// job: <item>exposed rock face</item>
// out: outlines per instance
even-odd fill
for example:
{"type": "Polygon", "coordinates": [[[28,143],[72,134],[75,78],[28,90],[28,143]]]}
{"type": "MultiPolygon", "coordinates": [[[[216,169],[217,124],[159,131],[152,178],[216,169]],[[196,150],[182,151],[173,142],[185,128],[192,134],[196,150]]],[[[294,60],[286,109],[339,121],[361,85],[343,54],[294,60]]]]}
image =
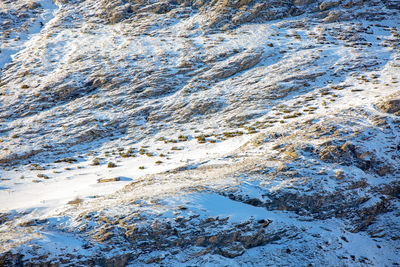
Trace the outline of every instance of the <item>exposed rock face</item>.
{"type": "MultiPolygon", "coordinates": [[[[17,58],[3,70],[1,82],[1,93],[7,100],[7,108],[0,111],[0,118],[16,121],[33,117],[39,123],[23,124],[19,129],[3,121],[2,132],[10,137],[21,132],[32,133],[25,139],[32,140],[31,144],[20,145],[17,137],[12,148],[1,152],[0,162],[12,164],[39,154],[63,154],[63,146],[68,146],[73,153],[80,151],[79,144],[113,138],[111,133],[125,133],[126,137],[138,141],[157,129],[157,120],[166,118],[172,122],[187,122],[218,112],[223,117],[233,117],[244,116],[238,106],[250,110],[249,99],[260,107],[269,100],[276,100],[302,88],[309,88],[310,84],[327,72],[323,71],[304,74],[286,70],[289,61],[293,64],[292,70],[319,63],[320,57],[317,49],[309,56],[297,62],[293,55],[289,56],[290,48],[270,47],[275,41],[266,44],[255,42],[251,45],[238,45],[234,48],[226,47],[223,39],[204,38],[196,45],[188,40],[193,36],[215,32],[224,29],[234,29],[246,23],[260,23],[290,16],[294,17],[299,14],[291,1],[174,1],[170,2],[148,1],[89,1],[61,2],[56,24],[43,31],[36,46],[26,50],[26,59],[17,58]],[[250,90],[230,94],[220,101],[213,101],[214,95],[207,100],[214,103],[211,109],[198,112],[202,107],[198,105],[188,109],[185,96],[217,86],[224,80],[233,79],[239,77],[238,82],[228,85],[238,89],[238,84],[250,90]],[[143,49],[152,49],[164,43],[181,48],[177,50],[164,48],[148,56],[140,55],[140,49],[118,46],[114,39],[106,36],[111,32],[98,26],[106,24],[110,27],[121,27],[121,36],[128,37],[127,43],[137,43],[143,37],[143,49]],[[72,41],[69,46],[60,46],[53,49],[39,44],[52,43],[57,44],[57,35],[65,34],[72,41]],[[66,67],[59,66],[56,59],[43,65],[41,56],[30,56],[35,49],[42,51],[49,59],[54,56],[67,63],[66,67]],[[87,43],[99,44],[93,36],[105,36],[99,39],[112,51],[121,51],[113,56],[99,54],[103,45],[88,47],[87,43]],[[71,114],[79,114],[81,119],[75,130],[65,131],[71,114]],[[267,79],[248,79],[252,69],[258,66],[264,67],[263,74],[267,79]],[[63,22],[68,22],[72,30],[82,33],[81,38],[74,38],[72,33],[62,29],[63,22]],[[179,23],[185,26],[178,37],[168,35],[179,23]],[[92,115],[110,111],[119,116],[97,119],[92,115]],[[146,132],[136,127],[142,120],[146,120],[146,132]],[[270,58],[270,67],[258,64],[270,58]],[[160,44],[148,46],[154,39],[160,40],[160,44]],[[93,64],[92,60],[105,61],[100,64],[93,64]],[[45,139],[36,138],[41,131],[45,139]],[[211,50],[212,46],[219,47],[215,53],[211,50]],[[58,133],[56,137],[49,134],[54,130],[58,133]],[[53,121],[49,119],[53,115],[59,119],[53,121]],[[160,25],[159,33],[153,29],[160,25]],[[238,114],[231,114],[233,110],[238,110],[238,114]],[[81,50],[72,49],[78,45],[81,50]],[[66,113],[65,106],[71,107],[66,113]],[[285,60],[280,58],[286,53],[285,60]]],[[[346,42],[346,47],[364,43],[360,34],[368,30],[356,25],[351,25],[338,32],[330,32],[337,42],[346,42]]],[[[332,22],[342,19],[336,16],[331,17],[328,12],[344,12],[340,1],[327,1],[319,4],[327,10],[317,10],[318,17],[332,22]]],[[[34,19],[44,8],[38,1],[33,9],[15,5],[16,14],[23,11],[34,19]]],[[[341,67],[334,74],[366,65],[371,67],[377,62],[360,63],[360,57],[353,62],[341,67]]],[[[6,13],[10,19],[4,27],[28,28],[28,23],[23,27],[18,27],[25,19],[12,22],[15,18],[6,13]]],[[[346,10],[346,18],[350,19],[362,3],[358,2],[346,10]]],[[[292,28],[306,29],[304,22],[281,25],[292,32],[292,28]]],[[[385,44],[395,47],[398,43],[398,36],[393,29],[392,38],[385,40],[385,44]]],[[[321,36],[309,35],[315,39],[314,46],[328,42],[322,31],[321,36]]],[[[287,32],[286,37],[298,41],[300,35],[287,32]]],[[[365,9],[378,9],[378,3],[365,4],[365,9]]],[[[301,13],[306,11],[317,2],[311,2],[301,8],[301,13]]],[[[227,35],[226,42],[235,43],[234,36],[227,35]]],[[[203,102],[203,95],[192,102],[203,102]]],[[[378,14],[372,11],[367,14],[378,14]]]]}
{"type": "Polygon", "coordinates": [[[385,165],[385,163],[378,159],[374,152],[368,151],[357,151],[360,149],[348,142],[344,143],[339,141],[339,145],[334,145],[330,142],[320,145],[316,151],[319,155],[320,159],[325,162],[337,163],[341,165],[350,166],[355,166],[365,171],[373,171],[377,172],[381,176],[385,173],[390,170],[389,166],[385,165]]]}
{"type": "Polygon", "coordinates": [[[263,52],[259,50],[260,51],[255,51],[249,50],[251,51],[246,51],[237,55],[233,56],[226,61],[221,64],[217,64],[212,68],[203,74],[203,79],[208,80],[216,81],[230,77],[242,71],[248,70],[258,64],[262,59],[263,52]]]}

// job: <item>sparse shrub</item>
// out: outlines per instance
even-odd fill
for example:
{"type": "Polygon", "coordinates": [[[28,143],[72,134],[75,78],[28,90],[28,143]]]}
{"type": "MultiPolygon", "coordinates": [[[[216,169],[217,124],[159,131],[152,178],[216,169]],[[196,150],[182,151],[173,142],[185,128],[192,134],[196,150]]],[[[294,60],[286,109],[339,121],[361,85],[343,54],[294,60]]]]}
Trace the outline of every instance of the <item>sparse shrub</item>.
{"type": "MultiPolygon", "coordinates": [[[[123,149],[121,150],[120,148],[119,151],[120,151],[119,154],[122,158],[135,157],[134,152],[134,148],[130,147],[125,154],[123,151],[123,149]]],[[[141,151],[145,151],[144,149],[141,151]]]]}
{"type": "Polygon", "coordinates": [[[253,127],[249,127],[247,128],[248,134],[252,134],[257,133],[256,129],[253,127]]]}
{"type": "Polygon", "coordinates": [[[141,170],[145,169],[145,167],[143,166],[139,166],[140,171],[141,170]]]}
{"type": "Polygon", "coordinates": [[[77,197],[75,199],[68,202],[67,204],[74,205],[78,205],[82,203],[83,201],[81,198],[77,197]]]}
{"type": "Polygon", "coordinates": [[[119,156],[123,158],[127,158],[131,156],[127,153],[123,153],[121,152],[120,151],[119,156]]]}
{"type": "Polygon", "coordinates": [[[116,164],[112,162],[108,162],[107,167],[109,168],[113,168],[118,166],[116,164]]]}
{"type": "Polygon", "coordinates": [[[223,135],[225,138],[231,138],[236,136],[240,136],[244,134],[243,133],[242,131],[237,131],[233,132],[224,132],[223,135]]]}
{"type": "Polygon", "coordinates": [[[59,159],[54,161],[54,163],[59,163],[63,162],[72,163],[77,162],[77,159],[73,158],[62,158],[64,159],[59,159]]]}
{"type": "Polygon", "coordinates": [[[37,174],[37,176],[38,178],[49,179],[49,177],[47,175],[41,173],[37,174]]]}
{"type": "Polygon", "coordinates": [[[162,164],[162,161],[159,160],[155,162],[157,165],[162,164]]]}
{"type": "Polygon", "coordinates": [[[30,170],[46,170],[46,168],[42,166],[40,166],[40,165],[36,163],[32,163],[30,167],[30,170]]]}
{"type": "Polygon", "coordinates": [[[321,96],[324,96],[329,94],[331,93],[327,91],[323,91],[322,93],[321,91],[321,96]]]}
{"type": "Polygon", "coordinates": [[[188,136],[180,135],[179,134],[178,139],[180,142],[183,142],[188,140],[188,136]]]}
{"type": "Polygon", "coordinates": [[[200,144],[205,143],[206,143],[206,137],[204,135],[200,135],[195,137],[197,139],[198,143],[202,143],[200,144]]]}

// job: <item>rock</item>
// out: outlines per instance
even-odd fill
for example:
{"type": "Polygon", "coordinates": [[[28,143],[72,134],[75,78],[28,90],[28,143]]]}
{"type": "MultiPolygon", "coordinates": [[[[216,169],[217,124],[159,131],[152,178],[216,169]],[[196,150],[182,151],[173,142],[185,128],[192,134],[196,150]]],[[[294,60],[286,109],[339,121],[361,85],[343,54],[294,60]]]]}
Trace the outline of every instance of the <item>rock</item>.
{"type": "Polygon", "coordinates": [[[344,178],[344,171],[342,170],[335,170],[335,173],[336,179],[341,180],[344,178]]]}
{"type": "Polygon", "coordinates": [[[41,4],[37,2],[30,2],[26,4],[22,7],[24,7],[31,10],[36,9],[41,7],[41,4]]]}
{"type": "Polygon", "coordinates": [[[168,12],[172,9],[171,5],[167,2],[161,2],[157,3],[150,5],[140,11],[145,11],[154,13],[159,14],[164,14],[168,12]]]}
{"type": "Polygon", "coordinates": [[[316,1],[314,0],[295,0],[294,3],[297,7],[298,6],[307,5],[312,3],[316,1]]]}
{"type": "Polygon", "coordinates": [[[104,265],[105,266],[126,266],[129,260],[135,257],[134,256],[132,253],[127,253],[125,254],[119,255],[105,260],[104,265]]]}
{"type": "Polygon", "coordinates": [[[395,9],[400,10],[400,0],[383,0],[382,2],[384,3],[387,8],[391,9],[395,9]]]}
{"type": "Polygon", "coordinates": [[[319,150],[319,156],[322,161],[327,162],[339,162],[342,154],[339,146],[331,145],[331,142],[327,142],[329,143],[322,144],[318,150],[319,150]]]}
{"type": "Polygon", "coordinates": [[[195,244],[197,246],[203,246],[201,247],[205,246],[206,242],[207,244],[207,240],[206,237],[201,237],[199,238],[198,238],[195,244]]]}
{"type": "Polygon", "coordinates": [[[342,1],[325,1],[321,3],[319,7],[321,11],[327,10],[327,9],[338,6],[341,2],[342,1]]]}
{"type": "Polygon", "coordinates": [[[381,193],[392,197],[400,198],[400,181],[397,180],[397,181],[391,183],[384,186],[383,191],[382,189],[381,193]]]}
{"type": "Polygon", "coordinates": [[[263,52],[260,50],[251,50],[244,52],[240,53],[229,58],[221,63],[217,64],[203,75],[203,79],[208,80],[215,80],[224,79],[234,75],[235,74],[253,67],[261,61],[263,52]]]}
{"type": "Polygon", "coordinates": [[[387,100],[383,102],[376,105],[378,109],[384,112],[394,114],[392,113],[396,113],[400,111],[400,99],[390,99],[392,100],[387,100]]]}
{"type": "Polygon", "coordinates": [[[329,12],[328,16],[323,19],[324,22],[328,23],[332,22],[339,21],[341,17],[343,14],[343,12],[339,11],[333,11],[329,12]]]}
{"type": "Polygon", "coordinates": [[[377,174],[380,176],[384,176],[389,173],[391,173],[391,169],[390,166],[384,165],[386,166],[381,167],[377,170],[377,174]]]}
{"type": "Polygon", "coordinates": [[[120,177],[116,177],[114,178],[99,178],[98,181],[97,179],[98,183],[102,183],[111,182],[120,181],[120,177]]]}
{"type": "Polygon", "coordinates": [[[25,222],[19,224],[19,226],[24,227],[35,226],[44,224],[48,222],[48,220],[46,219],[35,219],[25,222]]]}
{"type": "Polygon", "coordinates": [[[215,236],[211,236],[208,240],[209,243],[214,244],[218,244],[220,241],[220,236],[218,235],[213,235],[215,236]]]}
{"type": "Polygon", "coordinates": [[[228,258],[234,258],[238,256],[241,256],[245,251],[245,250],[242,244],[238,242],[236,242],[228,246],[220,248],[218,251],[218,254],[228,258]]]}
{"type": "Polygon", "coordinates": [[[23,255],[18,253],[16,254],[14,254],[10,252],[7,252],[3,254],[0,254],[0,266],[22,266],[24,261],[23,260],[23,255]]]}
{"type": "Polygon", "coordinates": [[[346,142],[346,143],[342,145],[341,150],[350,155],[354,155],[356,150],[355,146],[351,143],[350,142],[346,142]]]}
{"type": "Polygon", "coordinates": [[[346,166],[354,165],[365,171],[370,169],[378,164],[373,153],[368,151],[364,152],[362,151],[351,143],[347,142],[340,146],[341,141],[337,141],[333,142],[329,141],[322,144],[313,151],[318,153],[321,160],[325,162],[336,163],[346,166]]]}

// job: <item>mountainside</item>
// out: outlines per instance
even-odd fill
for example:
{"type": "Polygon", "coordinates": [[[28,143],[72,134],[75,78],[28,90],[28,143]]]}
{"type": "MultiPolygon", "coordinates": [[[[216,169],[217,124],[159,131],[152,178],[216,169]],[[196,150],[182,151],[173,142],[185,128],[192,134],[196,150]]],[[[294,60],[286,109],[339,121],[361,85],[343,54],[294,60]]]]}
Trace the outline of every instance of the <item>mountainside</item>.
{"type": "Polygon", "coordinates": [[[310,266],[400,266],[400,32],[400,4],[398,0],[335,1],[295,0],[282,1],[240,0],[157,1],[109,0],[3,0],[0,6],[0,265],[123,266],[264,266],[269,265],[310,266]]]}

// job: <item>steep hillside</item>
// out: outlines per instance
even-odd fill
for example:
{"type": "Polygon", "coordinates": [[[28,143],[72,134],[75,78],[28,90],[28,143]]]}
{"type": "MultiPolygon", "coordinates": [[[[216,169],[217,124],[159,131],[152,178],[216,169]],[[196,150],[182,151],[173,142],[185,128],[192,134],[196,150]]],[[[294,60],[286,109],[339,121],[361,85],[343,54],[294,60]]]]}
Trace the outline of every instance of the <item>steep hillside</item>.
{"type": "Polygon", "coordinates": [[[0,265],[40,264],[122,266],[126,265],[215,266],[315,265],[394,266],[400,264],[400,178],[400,2],[387,0],[355,1],[273,1],[248,0],[179,1],[79,0],[19,0],[0,2],[0,265]]]}

